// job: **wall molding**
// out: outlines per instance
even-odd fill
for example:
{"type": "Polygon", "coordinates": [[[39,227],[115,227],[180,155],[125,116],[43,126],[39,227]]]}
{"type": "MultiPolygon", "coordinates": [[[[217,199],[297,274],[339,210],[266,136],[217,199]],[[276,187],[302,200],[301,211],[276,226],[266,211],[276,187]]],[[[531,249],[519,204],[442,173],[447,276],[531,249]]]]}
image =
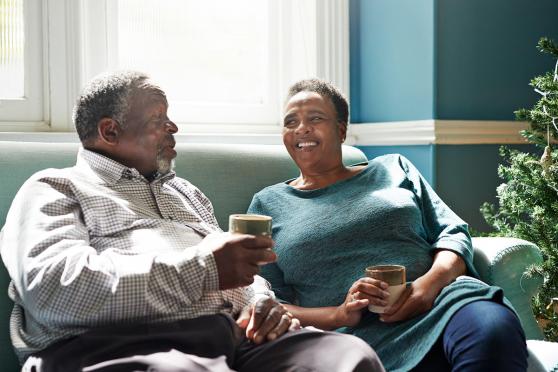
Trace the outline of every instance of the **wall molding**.
{"type": "MultiPolygon", "coordinates": [[[[454,145],[497,144],[526,144],[525,139],[519,135],[519,131],[527,128],[529,124],[522,122],[504,121],[417,120],[411,121],[372,123],[362,123],[350,124],[346,144],[358,146],[394,146],[439,144],[454,145]]],[[[175,135],[177,142],[190,143],[265,144],[282,144],[281,129],[280,125],[216,125],[209,130],[207,125],[191,125],[180,126],[180,131],[175,135]]],[[[0,123],[0,141],[30,141],[73,142],[78,140],[75,132],[57,133],[50,130],[47,123],[41,122],[15,122],[13,123],[0,123]]]]}
{"type": "Polygon", "coordinates": [[[454,145],[477,144],[527,144],[526,140],[518,133],[522,130],[528,128],[528,124],[524,122],[510,121],[475,121],[453,120],[419,120],[415,121],[350,124],[347,139],[348,144],[359,146],[370,146],[448,144],[454,145]]]}
{"type": "Polygon", "coordinates": [[[515,121],[465,121],[435,120],[436,144],[527,144],[526,140],[520,135],[520,131],[528,128],[528,123],[515,121]]]}

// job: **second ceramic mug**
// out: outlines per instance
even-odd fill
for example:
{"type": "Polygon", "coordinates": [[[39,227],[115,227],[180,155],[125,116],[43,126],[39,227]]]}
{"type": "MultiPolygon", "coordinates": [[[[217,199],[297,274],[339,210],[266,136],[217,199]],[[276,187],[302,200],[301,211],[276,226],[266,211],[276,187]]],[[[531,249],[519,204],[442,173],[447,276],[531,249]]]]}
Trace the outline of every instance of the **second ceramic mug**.
{"type": "Polygon", "coordinates": [[[406,273],[405,266],[399,265],[378,265],[374,266],[370,266],[365,269],[365,274],[366,276],[386,282],[389,286],[387,290],[390,294],[388,301],[388,305],[384,306],[372,305],[372,304],[368,306],[369,311],[376,313],[382,314],[387,306],[390,306],[397,301],[397,300],[406,288],[406,273]]]}

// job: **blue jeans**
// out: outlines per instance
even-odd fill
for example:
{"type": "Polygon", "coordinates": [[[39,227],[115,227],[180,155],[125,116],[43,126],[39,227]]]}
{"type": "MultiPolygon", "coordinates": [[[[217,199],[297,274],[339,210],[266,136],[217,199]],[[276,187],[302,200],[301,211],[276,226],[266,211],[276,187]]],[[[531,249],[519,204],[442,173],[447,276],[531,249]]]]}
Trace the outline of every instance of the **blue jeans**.
{"type": "Polygon", "coordinates": [[[475,301],[464,306],[453,315],[440,338],[413,371],[481,371],[501,372],[527,371],[527,353],[525,336],[517,316],[507,307],[499,303],[488,301],[475,301]]]}

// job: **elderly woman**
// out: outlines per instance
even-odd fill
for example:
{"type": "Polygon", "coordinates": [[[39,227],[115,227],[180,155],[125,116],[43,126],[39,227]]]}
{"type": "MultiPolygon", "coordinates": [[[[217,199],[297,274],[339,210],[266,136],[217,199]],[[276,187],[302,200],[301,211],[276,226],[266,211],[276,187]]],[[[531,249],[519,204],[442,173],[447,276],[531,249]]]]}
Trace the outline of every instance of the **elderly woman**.
{"type": "Polygon", "coordinates": [[[398,371],[418,370],[425,371],[525,371],[527,354],[524,334],[518,319],[500,288],[489,286],[479,280],[472,264],[472,247],[466,224],[444,204],[414,166],[401,155],[381,156],[364,164],[347,167],[343,165],[341,147],[346,137],[348,118],[348,102],[336,88],[323,81],[313,79],[298,82],[290,88],[284,112],[283,140],[288,152],[300,169],[299,177],[266,188],[254,196],[248,212],[273,216],[273,233],[278,261],[262,267],[262,274],[271,284],[277,296],[302,324],[354,334],[368,342],[378,353],[387,370],[398,371]],[[400,264],[406,267],[409,282],[403,295],[381,315],[367,311],[367,305],[385,306],[388,298],[387,283],[363,276],[364,268],[373,264],[400,264]]]}

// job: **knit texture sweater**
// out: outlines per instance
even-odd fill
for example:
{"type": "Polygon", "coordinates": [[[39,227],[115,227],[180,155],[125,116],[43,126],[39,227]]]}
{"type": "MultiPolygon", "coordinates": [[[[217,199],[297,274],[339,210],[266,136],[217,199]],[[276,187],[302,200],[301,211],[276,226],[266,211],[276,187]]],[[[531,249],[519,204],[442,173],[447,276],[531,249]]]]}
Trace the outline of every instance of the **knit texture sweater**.
{"type": "Polygon", "coordinates": [[[436,194],[413,165],[401,155],[386,155],[371,160],[361,172],[350,178],[317,190],[299,190],[288,185],[291,180],[265,188],[255,195],[248,212],[273,216],[273,234],[278,261],[262,267],[262,276],[270,282],[279,301],[306,307],[336,306],[342,304],[352,283],[363,276],[367,265],[397,264],[406,266],[408,284],[426,273],[432,265],[435,251],[442,248],[455,252],[465,261],[469,275],[460,277],[442,290],[429,312],[405,321],[393,323],[382,323],[377,314],[366,311],[358,326],[341,328],[337,331],[356,335],[374,347],[388,371],[407,371],[417,365],[438,339],[452,315],[464,305],[475,300],[492,300],[504,302],[501,288],[486,285],[476,278],[477,274],[472,264],[473,252],[467,226],[436,194]]]}

